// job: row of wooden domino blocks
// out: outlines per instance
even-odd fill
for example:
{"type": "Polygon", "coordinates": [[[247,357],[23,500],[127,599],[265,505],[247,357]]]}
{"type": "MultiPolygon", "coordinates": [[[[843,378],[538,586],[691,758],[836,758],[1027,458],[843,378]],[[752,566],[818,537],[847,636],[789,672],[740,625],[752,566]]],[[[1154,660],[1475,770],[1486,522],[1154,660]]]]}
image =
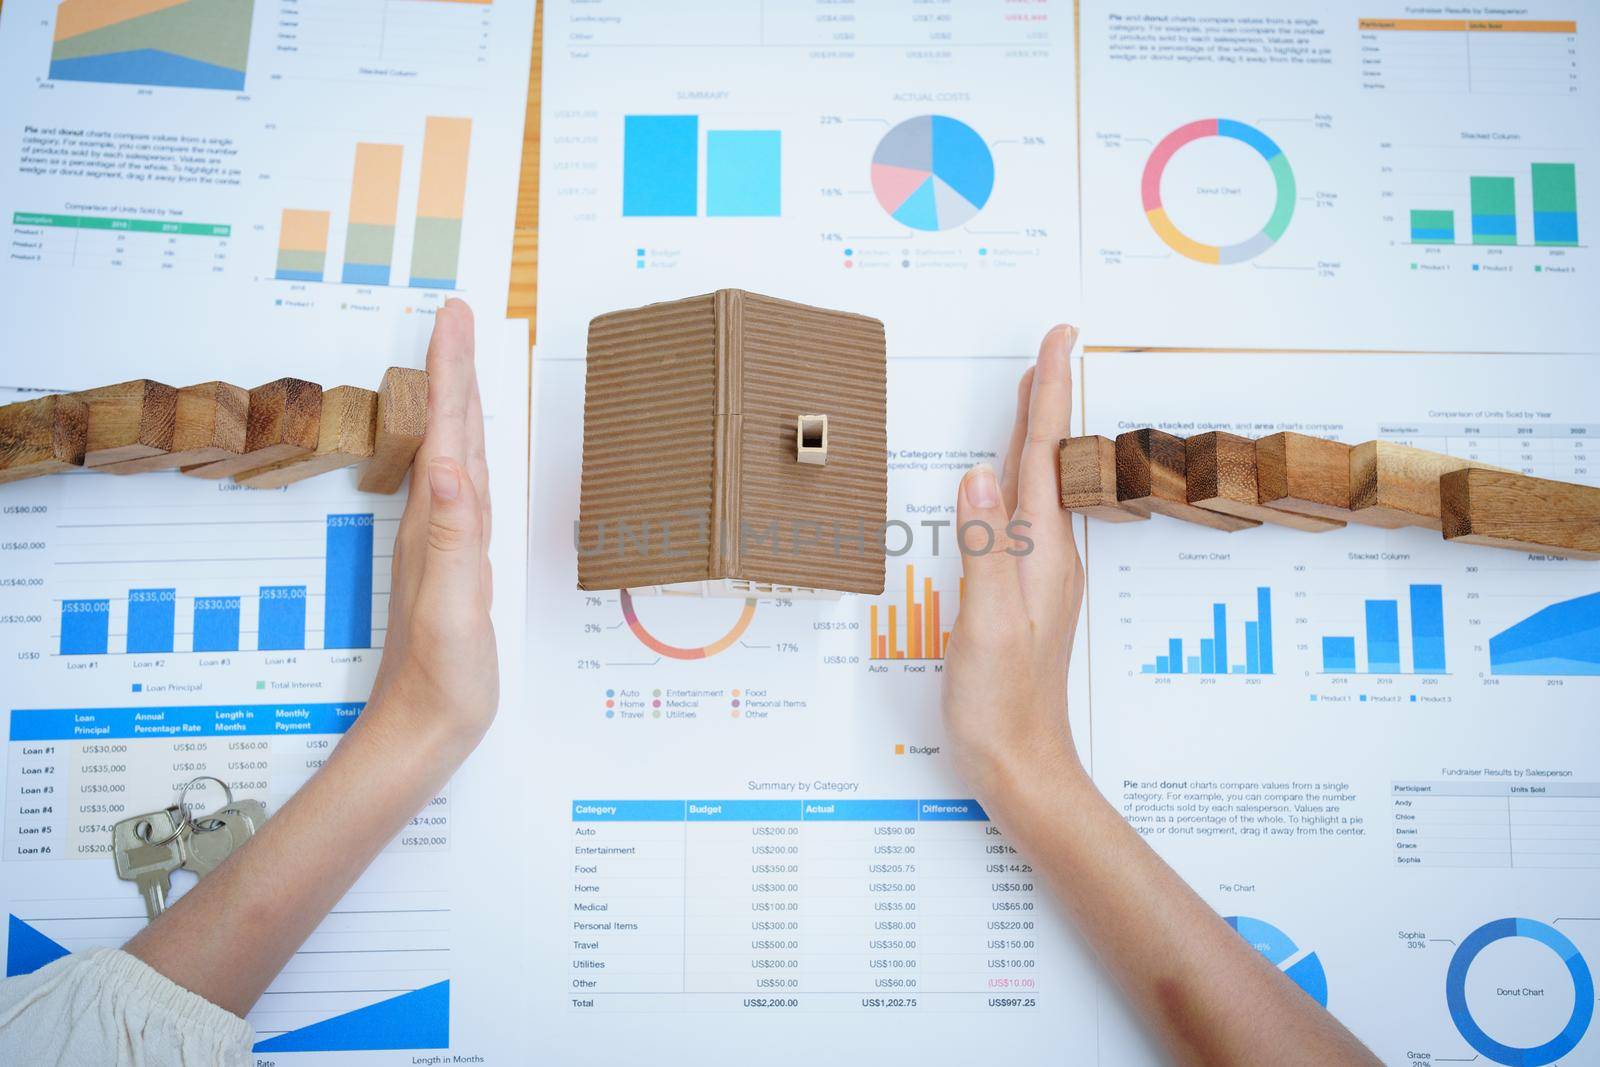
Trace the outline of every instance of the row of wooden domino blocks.
{"type": "Polygon", "coordinates": [[[1585,559],[1600,559],[1600,488],[1531,477],[1437,453],[1382,441],[1351,445],[1288,431],[1255,440],[1217,430],[1184,439],[1151,427],[1122,433],[1113,441],[1101,436],[1076,437],[1060,442],[1061,503],[1067,510],[1109,521],[1137,521],[1158,514],[1229,532],[1269,523],[1312,533],[1337,529],[1351,522],[1387,528],[1414,526],[1441,531],[1447,540],[1585,559]]]}
{"type": "Polygon", "coordinates": [[[359,489],[390,494],[399,488],[427,429],[427,375],[421,370],[393,367],[385,372],[378,391],[347,385],[327,389],[308,381],[285,377],[249,390],[216,381],[178,388],[144,378],[74,393],[49,395],[0,407],[0,483],[70,470],[87,469],[118,475],[175,469],[197,478],[231,478],[252,488],[276,488],[326,472],[360,464],[359,489]]]}

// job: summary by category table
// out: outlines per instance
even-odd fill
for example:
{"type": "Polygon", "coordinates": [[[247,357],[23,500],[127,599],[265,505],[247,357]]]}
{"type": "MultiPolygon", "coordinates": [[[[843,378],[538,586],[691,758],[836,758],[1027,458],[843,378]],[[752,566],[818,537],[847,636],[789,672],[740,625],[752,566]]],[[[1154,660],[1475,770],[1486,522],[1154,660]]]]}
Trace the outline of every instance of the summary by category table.
{"type": "Polygon", "coordinates": [[[791,800],[577,800],[571,810],[570,956],[566,992],[570,1009],[614,1011],[755,1010],[1027,1010],[1039,1007],[1038,925],[1040,918],[1034,874],[974,800],[853,799],[791,800]]]}

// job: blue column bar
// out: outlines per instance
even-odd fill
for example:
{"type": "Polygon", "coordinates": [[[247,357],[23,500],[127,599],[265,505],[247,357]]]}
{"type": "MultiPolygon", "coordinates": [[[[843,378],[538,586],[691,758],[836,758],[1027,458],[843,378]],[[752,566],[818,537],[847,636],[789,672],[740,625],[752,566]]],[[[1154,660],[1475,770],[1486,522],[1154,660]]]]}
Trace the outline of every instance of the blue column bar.
{"type": "Polygon", "coordinates": [[[1222,603],[1215,603],[1213,607],[1213,626],[1214,658],[1213,669],[1214,673],[1227,673],[1228,665],[1228,653],[1226,629],[1226,606],[1222,603]]]}
{"type": "Polygon", "coordinates": [[[1181,638],[1169,638],[1168,663],[1170,673],[1183,673],[1184,658],[1181,638]]]}
{"type": "Polygon", "coordinates": [[[697,215],[699,140],[697,115],[627,115],[624,122],[623,173],[623,216],[678,217],[697,215]]]}
{"type": "Polygon", "coordinates": [[[126,648],[127,653],[147,653],[172,652],[174,648],[175,610],[175,588],[161,588],[157,589],[129,589],[128,629],[126,648]]]}
{"type": "Polygon", "coordinates": [[[1347,636],[1330,636],[1322,638],[1323,671],[1331,673],[1353,672],[1355,668],[1355,638],[1347,636]]]}
{"type": "Polygon", "coordinates": [[[258,650],[298,650],[305,649],[306,587],[302,586],[261,586],[259,595],[258,650]]]}
{"type": "Polygon", "coordinates": [[[1245,673],[1253,675],[1260,673],[1259,641],[1259,624],[1254,621],[1247,621],[1245,625],[1246,654],[1245,673]]]}
{"type": "Polygon", "coordinates": [[[1200,642],[1201,650],[1199,658],[1200,662],[1200,673],[1209,674],[1214,672],[1215,664],[1215,652],[1213,638],[1203,638],[1200,642]]]}
{"type": "Polygon", "coordinates": [[[1442,587],[1437,584],[1412,584],[1409,589],[1413,656],[1413,669],[1415,673],[1442,673],[1446,671],[1442,598],[1442,587]]]}
{"type": "Polygon", "coordinates": [[[372,642],[373,514],[329,514],[326,528],[324,648],[333,649],[371,648],[372,642]]]}
{"type": "Polygon", "coordinates": [[[781,195],[781,133],[775,130],[717,130],[706,132],[706,212],[707,216],[772,217],[780,215],[781,195]]]}
{"type": "Polygon", "coordinates": [[[1170,673],[1168,657],[1164,655],[1156,656],[1155,673],[1160,674],[1165,674],[1170,673]]]}
{"type": "Polygon", "coordinates": [[[240,597],[196,597],[194,607],[193,640],[193,652],[239,651],[240,613],[240,597]]]}
{"type": "Polygon", "coordinates": [[[110,599],[67,599],[62,601],[59,651],[61,655],[78,655],[105,654],[108,649],[110,599]]]}
{"type": "Polygon", "coordinates": [[[1187,673],[1194,674],[1202,673],[1201,666],[1201,657],[1196,655],[1187,656],[1187,673]]]}
{"type": "Polygon", "coordinates": [[[1367,672],[1372,673],[1398,673],[1400,668],[1398,620],[1398,603],[1393,600],[1367,600],[1365,604],[1367,639],[1367,672]]]}
{"type": "Polygon", "coordinates": [[[1258,636],[1257,642],[1260,674],[1274,674],[1274,667],[1272,643],[1272,626],[1271,591],[1269,587],[1258,587],[1257,592],[1258,636]]]}

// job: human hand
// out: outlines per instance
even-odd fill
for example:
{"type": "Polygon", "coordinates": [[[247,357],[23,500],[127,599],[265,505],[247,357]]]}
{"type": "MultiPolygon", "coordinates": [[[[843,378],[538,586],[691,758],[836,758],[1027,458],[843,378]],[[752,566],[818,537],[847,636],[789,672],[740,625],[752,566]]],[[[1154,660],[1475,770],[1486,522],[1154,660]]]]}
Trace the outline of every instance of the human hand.
{"type": "Polygon", "coordinates": [[[452,298],[437,313],[428,351],[428,426],[412,467],[410,492],[395,540],[388,625],[382,659],[369,707],[361,718],[371,724],[398,722],[406,740],[438,743],[455,759],[465,758],[491,724],[498,704],[498,660],[490,612],[493,580],[487,554],[491,525],[482,410],[474,360],[473,314],[465,302],[452,298]]]}
{"type": "Polygon", "coordinates": [[[1070,432],[1072,398],[1069,357],[1078,335],[1075,327],[1060,324],[1044,336],[1037,363],[1020,379],[1016,420],[1001,477],[985,464],[968,471],[957,492],[958,540],[963,547],[965,593],[946,657],[943,715],[959,770],[982,798],[1012,779],[1047,765],[1080,770],[1066,715],[1067,668],[1083,596],[1083,574],[1069,514],[1059,504],[1058,445],[1070,432]],[[982,553],[986,529],[994,531],[994,546],[982,553]]]}

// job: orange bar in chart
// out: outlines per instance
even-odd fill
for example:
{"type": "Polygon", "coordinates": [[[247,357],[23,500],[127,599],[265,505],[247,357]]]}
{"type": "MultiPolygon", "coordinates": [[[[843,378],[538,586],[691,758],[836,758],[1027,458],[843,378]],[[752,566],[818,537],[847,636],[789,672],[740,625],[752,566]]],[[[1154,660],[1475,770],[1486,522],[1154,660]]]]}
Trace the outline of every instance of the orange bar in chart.
{"type": "Polygon", "coordinates": [[[402,146],[361,142],[356,145],[342,281],[347,284],[370,285],[389,285],[403,153],[402,146]]]}
{"type": "MultiPolygon", "coordinates": [[[[942,613],[942,595],[935,587],[933,578],[921,578],[921,599],[917,596],[918,580],[914,566],[908,565],[906,569],[903,603],[887,605],[887,613],[880,613],[878,605],[869,605],[869,657],[876,660],[892,659],[937,660],[943,658],[950,639],[949,632],[941,629],[942,613]],[[880,619],[887,614],[887,631],[880,631],[880,619]],[[902,634],[900,622],[902,618],[906,621],[902,634]]],[[[964,593],[964,581],[959,588],[964,593]]]]}
{"type": "Polygon", "coordinates": [[[330,224],[330,212],[287,208],[282,211],[275,278],[282,280],[319,282],[323,281],[330,224]]]}
{"type": "Polygon", "coordinates": [[[409,282],[414,287],[456,289],[471,132],[471,119],[429,116],[426,120],[415,231],[409,282]]]}

